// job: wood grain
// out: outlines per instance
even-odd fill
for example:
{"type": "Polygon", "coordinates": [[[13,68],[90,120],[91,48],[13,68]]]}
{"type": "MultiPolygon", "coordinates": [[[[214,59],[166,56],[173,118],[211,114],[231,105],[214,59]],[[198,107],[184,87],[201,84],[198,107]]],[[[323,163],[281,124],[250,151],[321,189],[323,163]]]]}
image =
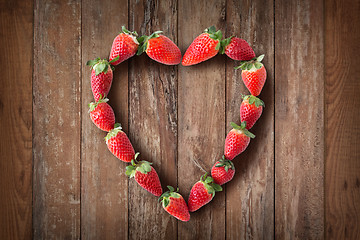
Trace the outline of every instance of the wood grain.
{"type": "Polygon", "coordinates": [[[0,239],[30,239],[32,235],[32,71],[33,7],[33,1],[28,1],[22,4],[22,1],[4,1],[0,0],[0,64],[2,68],[0,95],[0,151],[1,155],[0,160],[0,239]]]}
{"type": "MultiPolygon", "coordinates": [[[[176,1],[137,0],[105,1],[86,0],[78,1],[0,1],[0,62],[2,69],[0,96],[0,204],[0,239],[263,239],[360,239],[360,177],[359,76],[360,1],[262,1],[258,0],[176,1]],[[256,137],[245,152],[234,160],[237,172],[234,179],[224,187],[224,192],[218,193],[211,203],[192,214],[189,223],[179,222],[163,210],[157,199],[125,176],[125,163],[118,161],[107,149],[103,139],[106,134],[95,127],[89,118],[87,105],[92,99],[89,67],[85,66],[86,61],[96,57],[107,58],[113,39],[123,25],[142,34],[160,30],[178,44],[183,54],[193,39],[213,24],[227,36],[236,35],[248,41],[258,55],[265,53],[264,63],[269,77],[260,97],[266,104],[263,114],[252,130],[256,137]]],[[[193,184],[222,156],[225,135],[230,129],[229,121],[239,122],[240,93],[248,93],[241,80],[240,72],[233,69],[237,62],[220,55],[196,66],[166,66],[153,61],[144,54],[133,58],[116,67],[109,103],[141,158],[153,162],[165,189],[167,185],[178,186],[186,201],[193,184]]]]}
{"type": "MultiPolygon", "coordinates": [[[[256,136],[250,143],[246,151],[234,159],[236,174],[234,178],[226,187],[226,239],[272,239],[274,235],[274,94],[274,28],[273,1],[267,1],[245,1],[227,1],[227,10],[226,14],[227,24],[227,37],[235,35],[246,40],[254,50],[257,56],[265,54],[264,64],[267,71],[267,78],[266,83],[259,97],[265,102],[265,107],[261,117],[251,130],[256,136]]],[[[230,122],[240,123],[239,109],[242,101],[241,94],[248,95],[249,93],[241,78],[241,70],[234,70],[235,66],[239,65],[239,62],[227,58],[226,65],[226,126],[227,132],[231,130],[230,122]]]]}
{"type": "Polygon", "coordinates": [[[324,239],[324,134],[323,130],[324,126],[324,80],[323,11],[323,1],[275,1],[275,8],[275,151],[275,239],[324,239]]]}
{"type": "Polygon", "coordinates": [[[360,50],[359,44],[360,38],[360,18],[359,13],[360,5],[360,1],[325,1],[325,70],[325,89],[326,93],[325,104],[326,161],[325,168],[325,199],[326,239],[360,239],[360,147],[360,114],[359,110],[360,106],[360,82],[359,78],[360,72],[360,61],[358,57],[354,57],[360,50]]]}
{"type": "MultiPolygon", "coordinates": [[[[207,61],[190,67],[179,66],[179,71],[178,110],[179,118],[178,163],[179,183],[180,191],[187,201],[192,186],[198,181],[205,171],[210,172],[212,166],[223,154],[225,123],[225,56],[217,56],[207,61]]],[[[225,1],[218,1],[210,2],[202,1],[179,1],[179,46],[183,53],[196,37],[202,33],[207,28],[213,25],[218,29],[224,29],[225,23],[225,1]]],[[[192,214],[189,223],[179,222],[178,239],[225,239],[225,192],[218,192],[213,200],[207,205],[192,214]]]]}
{"type": "Polygon", "coordinates": [[[34,166],[33,189],[34,222],[33,226],[35,239],[80,239],[80,165],[81,93],[81,11],[81,4],[77,1],[40,1],[36,1],[34,13],[34,68],[33,91],[33,150],[34,166]]]}
{"type": "MultiPolygon", "coordinates": [[[[91,89],[90,74],[91,72],[86,64],[87,60],[93,59],[97,57],[108,58],[114,37],[121,31],[122,24],[127,27],[128,17],[128,13],[127,0],[115,1],[108,1],[91,1],[83,2],[82,9],[82,126],[82,159],[81,204],[81,236],[85,239],[128,239],[128,178],[125,174],[125,170],[126,164],[115,158],[107,148],[104,139],[106,133],[98,129],[92,122],[89,116],[87,104],[94,101],[91,89]]],[[[128,128],[128,65],[126,61],[115,68],[113,81],[109,96],[109,103],[114,110],[116,117],[116,121],[120,123],[126,132],[128,128]]]]}
{"type": "MultiPolygon", "coordinates": [[[[164,190],[168,184],[176,187],[177,183],[177,81],[177,67],[164,65],[150,59],[144,52],[143,55],[130,60],[129,80],[129,131],[130,139],[133,143],[135,150],[140,152],[140,159],[152,162],[161,180],[164,190]]],[[[129,239],[176,239],[177,229],[177,220],[164,211],[155,197],[139,186],[132,178],[129,182],[129,239]]],[[[177,44],[177,6],[176,1],[138,1],[130,0],[130,29],[136,30],[140,33],[148,35],[157,30],[162,30],[165,35],[177,44]]]]}

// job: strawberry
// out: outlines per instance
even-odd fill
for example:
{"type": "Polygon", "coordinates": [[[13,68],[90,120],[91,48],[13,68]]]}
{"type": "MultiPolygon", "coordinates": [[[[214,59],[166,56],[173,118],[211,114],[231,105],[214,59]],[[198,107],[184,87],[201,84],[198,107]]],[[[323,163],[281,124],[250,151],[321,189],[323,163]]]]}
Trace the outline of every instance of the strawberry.
{"type": "Polygon", "coordinates": [[[233,163],[232,162],[232,161],[226,159],[224,155],[220,160],[216,162],[212,168],[211,173],[212,178],[213,178],[215,183],[221,185],[222,185],[228,182],[232,179],[235,174],[235,168],[233,163]]]}
{"type": "Polygon", "coordinates": [[[256,122],[260,117],[262,113],[264,104],[264,102],[258,98],[252,95],[248,95],[243,97],[243,100],[240,107],[240,114],[241,122],[246,122],[246,129],[251,129],[256,122]]]}
{"type": "Polygon", "coordinates": [[[158,175],[155,170],[151,165],[153,163],[150,163],[146,161],[139,161],[139,163],[136,159],[139,153],[137,153],[134,158],[134,159],[131,160],[131,165],[127,166],[126,169],[126,173],[130,178],[134,177],[136,182],[147,191],[156,196],[160,196],[162,193],[162,189],[160,181],[158,175]]]}
{"type": "Polygon", "coordinates": [[[126,29],[125,26],[122,26],[122,32],[118,35],[114,39],[110,53],[109,59],[112,65],[117,65],[135,55],[138,49],[139,43],[136,38],[138,36],[136,32],[137,31],[132,32],[126,29]]]}
{"type": "Polygon", "coordinates": [[[113,110],[109,104],[107,104],[108,100],[107,98],[100,98],[96,103],[92,102],[89,105],[90,110],[89,108],[90,117],[94,124],[100,129],[108,132],[112,129],[114,128],[115,120],[115,115],[113,110]]]}
{"type": "Polygon", "coordinates": [[[131,143],[127,136],[121,129],[122,129],[120,124],[116,123],[113,129],[109,132],[105,138],[107,146],[111,153],[115,156],[121,160],[125,162],[131,162],[132,158],[134,160],[135,152],[131,143]]]}
{"type": "Polygon", "coordinates": [[[194,65],[209,59],[215,56],[219,51],[221,44],[220,42],[222,38],[222,33],[220,30],[216,31],[216,28],[213,26],[205,29],[205,33],[203,33],[198,36],[194,40],[188,48],[185,53],[182,60],[182,65],[187,66],[194,65]]]}
{"type": "Polygon", "coordinates": [[[250,141],[250,138],[254,138],[255,136],[246,129],[246,123],[242,122],[240,126],[232,122],[231,121],[231,125],[233,128],[227,135],[225,141],[224,154],[227,160],[233,160],[236,156],[244,151],[247,147],[250,141]]]}
{"type": "Polygon", "coordinates": [[[104,97],[108,94],[111,87],[112,82],[113,78],[113,71],[109,62],[105,59],[101,60],[100,58],[96,58],[96,59],[88,61],[86,64],[90,66],[91,66],[92,71],[91,72],[91,86],[94,98],[96,102],[99,101],[100,97],[104,97]]]}
{"type": "Polygon", "coordinates": [[[264,66],[261,62],[264,56],[265,55],[262,55],[256,58],[255,58],[250,61],[243,61],[240,66],[239,66],[234,69],[238,69],[240,68],[242,69],[242,73],[241,73],[243,81],[245,85],[253,96],[258,96],[261,92],[266,80],[266,70],[264,66]]]}
{"type": "Polygon", "coordinates": [[[221,48],[220,53],[222,54],[226,53],[225,54],[232,59],[242,61],[247,60],[245,61],[250,60],[254,58],[255,54],[253,50],[248,43],[244,40],[237,37],[231,37],[221,41],[221,48]]]}
{"type": "Polygon", "coordinates": [[[211,201],[217,191],[222,191],[222,187],[219,185],[213,182],[213,178],[209,176],[208,177],[206,172],[200,179],[201,180],[194,184],[190,192],[190,193],[188,201],[189,212],[193,212],[197,210],[211,201]]]}
{"type": "Polygon", "coordinates": [[[177,45],[173,42],[167,37],[159,34],[163,31],[157,31],[149,36],[143,36],[138,39],[141,44],[138,50],[137,55],[141,55],[145,51],[149,57],[154,60],[161,63],[168,65],[176,65],[180,63],[181,59],[181,52],[177,45]]]}
{"type": "Polygon", "coordinates": [[[186,222],[190,220],[190,215],[187,204],[186,203],[184,199],[178,192],[178,188],[176,192],[175,192],[173,187],[169,186],[168,187],[169,191],[168,191],[164,193],[160,196],[159,201],[162,202],[162,205],[166,212],[173,216],[179,220],[186,222]]]}

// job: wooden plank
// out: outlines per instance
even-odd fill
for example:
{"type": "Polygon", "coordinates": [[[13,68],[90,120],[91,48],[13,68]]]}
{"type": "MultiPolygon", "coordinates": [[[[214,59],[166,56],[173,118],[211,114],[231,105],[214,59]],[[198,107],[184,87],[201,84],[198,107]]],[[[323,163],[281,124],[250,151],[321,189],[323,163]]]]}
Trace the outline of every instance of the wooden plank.
{"type": "MultiPolygon", "coordinates": [[[[179,66],[178,103],[179,101],[178,114],[179,118],[178,125],[179,130],[178,151],[178,179],[180,190],[187,201],[192,186],[198,181],[205,171],[210,172],[212,165],[223,155],[225,124],[225,56],[217,56],[212,59],[194,66],[187,67],[179,66]]],[[[195,38],[203,32],[205,28],[215,25],[217,29],[225,30],[225,1],[187,1],[179,1],[179,44],[183,54],[195,38]]],[[[190,223],[179,222],[178,239],[225,239],[225,193],[220,191],[208,205],[191,214],[190,223]]]]}
{"type": "MultiPolygon", "coordinates": [[[[94,101],[91,90],[90,73],[89,67],[85,65],[87,60],[93,59],[97,57],[108,58],[114,37],[121,31],[122,24],[127,27],[128,15],[128,0],[116,1],[106,1],[89,1],[83,4],[82,9],[82,130],[82,170],[81,193],[81,236],[85,239],[128,239],[128,178],[125,174],[125,170],[126,164],[115,158],[107,148],[104,139],[106,133],[98,129],[92,122],[89,116],[86,105],[90,102],[94,101]]],[[[125,62],[117,66],[114,72],[114,77],[109,96],[109,103],[114,110],[116,117],[116,121],[120,123],[126,132],[128,128],[128,64],[125,62]]]]}
{"type": "MultiPolygon", "coordinates": [[[[267,78],[266,83],[259,97],[266,103],[262,116],[251,130],[257,137],[250,142],[248,149],[234,160],[236,174],[234,178],[226,187],[226,239],[272,239],[274,235],[274,60],[274,22],[273,1],[257,1],[227,1],[227,10],[226,14],[227,24],[227,37],[235,35],[246,40],[253,48],[257,56],[265,54],[264,64],[267,71],[267,78]]],[[[239,109],[242,101],[241,94],[250,94],[241,80],[241,70],[234,70],[235,66],[239,65],[239,62],[228,58],[226,62],[226,114],[227,118],[226,123],[227,132],[231,130],[230,121],[240,123],[239,109]]]]}
{"type": "MultiPolygon", "coordinates": [[[[151,162],[158,173],[164,190],[168,184],[176,187],[177,167],[177,67],[163,65],[152,60],[144,54],[141,57],[136,57],[130,61],[129,80],[129,134],[135,150],[141,153],[140,158],[151,162]]],[[[140,187],[132,178],[129,182],[129,239],[176,239],[177,227],[177,220],[164,211],[155,197],[140,187]]],[[[177,42],[177,1],[137,1],[131,0],[130,5],[130,29],[135,30],[142,34],[148,34],[161,29],[172,41],[177,42]]]]}
{"type": "Polygon", "coordinates": [[[275,239],[324,239],[324,134],[323,130],[324,124],[324,75],[323,16],[323,1],[275,1],[275,120],[275,239]]]}
{"type": "Polygon", "coordinates": [[[32,175],[32,72],[33,60],[32,56],[33,22],[33,1],[5,1],[1,0],[0,3],[0,63],[2,67],[2,72],[0,94],[0,135],[2,136],[0,140],[0,150],[1,154],[0,165],[0,239],[30,239],[32,235],[32,183],[31,179],[32,175]]]}
{"type": "Polygon", "coordinates": [[[360,141],[360,115],[359,111],[360,105],[360,83],[359,79],[360,71],[360,61],[358,57],[354,57],[360,50],[359,44],[360,36],[360,18],[359,13],[360,5],[360,1],[325,1],[325,27],[326,31],[325,40],[325,87],[326,91],[325,106],[325,125],[326,141],[325,152],[326,156],[325,173],[325,199],[326,239],[360,239],[360,230],[359,226],[360,218],[360,141]]]}
{"type": "Polygon", "coordinates": [[[79,1],[40,1],[35,3],[34,54],[33,105],[33,152],[34,164],[33,187],[33,226],[35,239],[76,239],[80,238],[80,164],[81,100],[80,83],[81,73],[81,5],[79,1]]]}

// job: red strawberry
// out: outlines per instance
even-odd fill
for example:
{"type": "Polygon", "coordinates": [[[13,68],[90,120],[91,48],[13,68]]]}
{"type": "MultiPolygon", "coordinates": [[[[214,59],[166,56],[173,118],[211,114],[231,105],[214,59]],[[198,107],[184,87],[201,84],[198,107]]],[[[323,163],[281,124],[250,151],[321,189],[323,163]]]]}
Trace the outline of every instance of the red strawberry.
{"type": "Polygon", "coordinates": [[[213,182],[213,178],[209,176],[208,177],[206,172],[200,179],[201,180],[194,184],[190,192],[190,193],[188,201],[189,212],[193,212],[197,210],[211,201],[217,191],[222,191],[222,187],[219,185],[213,182]]]}
{"type": "Polygon", "coordinates": [[[216,162],[212,168],[211,173],[211,175],[214,180],[214,182],[220,185],[222,185],[228,182],[232,179],[235,174],[235,168],[233,163],[232,162],[232,161],[226,159],[224,155],[220,160],[216,162]]]}
{"type": "Polygon", "coordinates": [[[169,191],[166,192],[161,195],[159,199],[162,203],[162,205],[166,212],[173,216],[179,220],[184,221],[186,222],[190,220],[190,215],[187,204],[186,203],[182,196],[178,193],[178,188],[176,192],[174,192],[174,188],[170,186],[168,186],[169,191]]]}
{"type": "Polygon", "coordinates": [[[131,143],[127,136],[121,129],[122,129],[119,123],[116,123],[113,129],[109,132],[105,138],[107,146],[111,153],[113,153],[116,157],[125,162],[131,162],[131,161],[135,156],[135,152],[131,143]]]}
{"type": "Polygon", "coordinates": [[[113,72],[110,63],[105,59],[101,60],[100,58],[96,58],[96,59],[88,61],[87,65],[91,66],[92,71],[91,74],[91,86],[94,98],[96,102],[100,99],[101,96],[106,97],[111,87],[112,82],[113,78],[113,72]]]}
{"type": "Polygon", "coordinates": [[[248,95],[244,97],[242,103],[240,107],[240,114],[241,122],[246,122],[246,129],[251,129],[261,115],[263,110],[264,102],[258,98],[252,95],[248,95]]]}
{"type": "Polygon", "coordinates": [[[241,123],[241,126],[236,125],[235,123],[231,122],[231,126],[234,128],[227,134],[225,141],[224,153],[225,157],[229,160],[233,160],[236,156],[244,151],[247,147],[250,141],[250,138],[254,138],[255,136],[246,129],[246,123],[244,122],[241,123]]]}
{"type": "Polygon", "coordinates": [[[221,54],[225,54],[232,59],[237,60],[242,60],[240,61],[247,60],[245,61],[250,60],[254,58],[255,54],[253,50],[248,43],[244,40],[237,37],[231,37],[221,41],[222,46],[221,50],[221,54]]]}
{"type": "Polygon", "coordinates": [[[128,30],[123,26],[122,27],[122,33],[116,36],[113,42],[112,47],[110,53],[109,59],[112,65],[117,65],[135,55],[138,49],[139,43],[136,38],[138,36],[136,32],[137,31],[132,32],[128,30]]]}
{"type": "Polygon", "coordinates": [[[213,26],[205,30],[205,33],[203,33],[194,39],[194,40],[188,48],[185,53],[182,60],[182,65],[187,66],[194,65],[209,59],[215,56],[219,51],[221,44],[220,42],[222,37],[222,33],[220,30],[216,31],[216,28],[213,26]]]}
{"type": "Polygon", "coordinates": [[[89,105],[90,111],[89,109],[90,117],[91,119],[96,126],[100,129],[108,132],[112,129],[114,128],[115,120],[115,115],[113,110],[109,104],[107,104],[108,100],[107,98],[100,98],[98,102],[94,103],[95,102],[91,102],[89,105]]]}
{"type": "Polygon", "coordinates": [[[244,62],[239,66],[234,69],[242,68],[242,78],[245,85],[253,96],[258,96],[261,92],[266,80],[266,70],[264,66],[261,62],[264,56],[265,55],[262,55],[250,61],[244,62]]]}
{"type": "Polygon", "coordinates": [[[146,52],[149,57],[154,60],[161,63],[168,65],[176,65],[180,63],[181,59],[181,52],[177,45],[173,42],[167,37],[163,35],[159,35],[163,31],[157,31],[149,36],[143,36],[137,39],[143,44],[139,48],[137,54],[139,55],[146,52]]]}
{"type": "Polygon", "coordinates": [[[139,185],[152,194],[156,196],[160,196],[162,193],[162,189],[160,181],[158,175],[155,170],[151,165],[151,163],[144,161],[137,162],[136,159],[138,155],[138,152],[135,156],[135,158],[131,161],[132,165],[127,166],[126,169],[126,173],[130,178],[135,177],[135,180],[139,185]]]}

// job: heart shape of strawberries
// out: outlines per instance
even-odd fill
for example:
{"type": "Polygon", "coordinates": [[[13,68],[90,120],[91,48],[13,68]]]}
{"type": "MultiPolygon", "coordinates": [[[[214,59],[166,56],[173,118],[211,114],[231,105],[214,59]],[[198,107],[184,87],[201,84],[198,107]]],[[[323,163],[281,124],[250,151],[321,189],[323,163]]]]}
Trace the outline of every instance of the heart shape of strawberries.
{"type": "Polygon", "coordinates": [[[115,37],[110,53],[109,60],[98,58],[88,61],[87,65],[91,66],[91,86],[95,102],[89,103],[89,112],[91,120],[100,129],[108,133],[105,139],[108,148],[113,155],[124,162],[131,163],[126,168],[126,173],[130,178],[134,178],[139,185],[152,194],[158,197],[165,211],[181,221],[190,221],[190,212],[194,212],[211,201],[217,191],[222,191],[222,185],[230,181],[235,176],[235,168],[232,160],[246,149],[251,139],[255,137],[249,130],[261,116],[265,103],[257,97],[261,92],[266,80],[266,69],[261,62],[264,55],[256,57],[254,51],[245,40],[233,36],[224,39],[221,31],[212,26],[208,28],[193,41],[186,51],[183,57],[177,45],[159,31],[155,32],[148,36],[144,35],[139,37],[136,31],[132,32],[123,27],[121,33],[115,37]],[[135,151],[129,139],[119,123],[116,123],[114,111],[108,103],[107,96],[110,90],[113,78],[114,67],[124,61],[135,55],[139,55],[145,52],[151,59],[166,65],[176,65],[182,63],[183,66],[191,66],[207,60],[219,54],[225,54],[232,59],[240,61],[240,65],[234,69],[242,69],[241,75],[244,83],[251,95],[244,96],[240,108],[240,125],[231,122],[232,130],[226,135],[223,157],[215,162],[211,170],[211,176],[207,173],[201,176],[199,181],[194,184],[190,192],[187,203],[181,195],[173,187],[168,186],[169,191],[163,192],[158,174],[150,162],[143,160],[138,160],[139,156],[135,151]]]}

